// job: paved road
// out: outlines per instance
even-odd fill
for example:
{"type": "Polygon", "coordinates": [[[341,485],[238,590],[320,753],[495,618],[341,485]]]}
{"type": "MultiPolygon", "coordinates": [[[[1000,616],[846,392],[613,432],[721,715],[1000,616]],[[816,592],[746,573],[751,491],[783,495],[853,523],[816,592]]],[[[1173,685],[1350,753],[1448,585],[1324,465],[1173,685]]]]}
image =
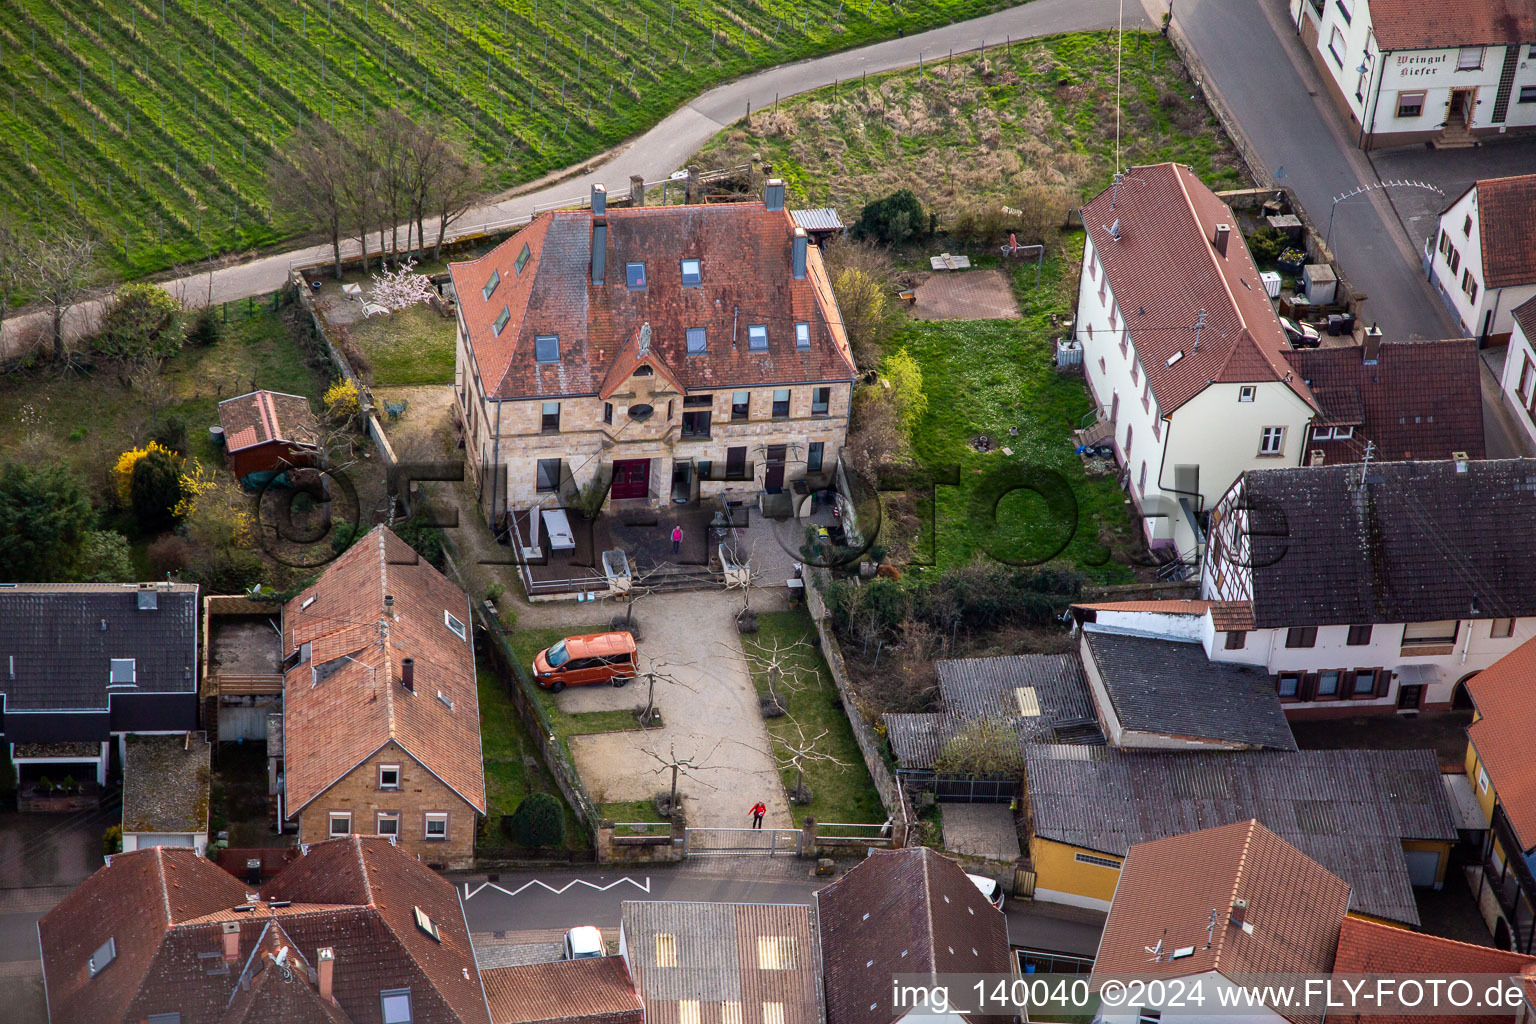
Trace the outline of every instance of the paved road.
{"type": "MultiPolygon", "coordinates": [[[[609,929],[618,925],[623,900],[810,904],[814,892],[830,881],[809,875],[810,862],[791,858],[722,857],[696,858],[677,866],[644,866],[631,871],[551,869],[500,873],[492,884],[484,874],[450,876],[458,888],[472,934],[547,932],[587,924],[609,929]]],[[[1104,915],[1073,908],[1011,900],[1004,904],[1012,943],[1090,956],[1096,951],[1104,915]]]]}
{"type": "MultiPolygon", "coordinates": [[[[1327,230],[1332,197],[1377,179],[1367,159],[1357,150],[1287,18],[1285,0],[1178,0],[1173,19],[1205,65],[1211,82],[1247,136],[1259,161],[1272,181],[1283,167],[1278,183],[1291,188],[1321,232],[1327,230]]],[[[1333,248],[1346,276],[1369,297],[1363,317],[1379,322],[1387,338],[1452,337],[1455,328],[1417,271],[1417,254],[1387,200],[1375,192],[1339,204],[1333,230],[1333,248]]]]}
{"type": "MultiPolygon", "coordinates": [[[[747,112],[772,104],[776,96],[785,97],[859,77],[864,73],[887,71],[957,52],[1038,35],[1114,27],[1121,4],[1118,0],[1035,0],[977,19],[820,58],[780,66],[725,84],[700,96],[593,168],[566,180],[472,212],[453,231],[454,235],[477,233],[484,224],[506,225],[528,221],[535,205],[585,196],[593,184],[603,183],[611,190],[627,189],[630,175],[639,174],[652,181],[667,176],[721,129],[747,112]]],[[[212,302],[229,301],[274,291],[286,283],[290,261],[320,262],[329,258],[329,247],[321,245],[266,257],[213,272],[212,302]]],[[[206,274],[165,285],[190,305],[201,305],[210,292],[206,274]]],[[[99,313],[99,304],[85,303],[73,309],[66,323],[71,337],[90,329],[99,313]]],[[[0,331],[0,355],[8,351],[14,334],[41,326],[40,314],[7,320],[0,331]]],[[[1126,0],[1124,14],[1126,27],[1146,28],[1152,24],[1135,0],[1126,0]]],[[[432,237],[436,224],[429,222],[426,233],[432,237]]]]}

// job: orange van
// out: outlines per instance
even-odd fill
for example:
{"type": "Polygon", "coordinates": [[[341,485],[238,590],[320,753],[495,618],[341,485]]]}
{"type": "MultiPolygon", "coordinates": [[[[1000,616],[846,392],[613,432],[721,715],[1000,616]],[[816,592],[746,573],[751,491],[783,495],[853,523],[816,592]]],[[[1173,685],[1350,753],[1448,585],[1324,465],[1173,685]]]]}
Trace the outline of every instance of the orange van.
{"type": "Polygon", "coordinates": [[[541,687],[557,693],[569,686],[604,684],[623,687],[635,676],[636,646],[632,633],[620,631],[567,637],[535,655],[533,665],[535,682],[541,687]]]}

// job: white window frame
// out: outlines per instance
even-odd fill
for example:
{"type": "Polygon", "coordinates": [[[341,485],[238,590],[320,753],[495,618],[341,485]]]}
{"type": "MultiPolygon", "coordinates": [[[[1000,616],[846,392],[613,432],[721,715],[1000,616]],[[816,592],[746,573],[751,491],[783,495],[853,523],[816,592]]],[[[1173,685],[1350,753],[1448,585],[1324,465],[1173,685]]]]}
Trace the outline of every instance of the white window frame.
{"type": "Polygon", "coordinates": [[[687,356],[694,356],[707,354],[707,329],[702,327],[691,327],[685,329],[686,351],[687,356]],[[696,336],[699,343],[696,350],[694,345],[696,336]]]}
{"type": "Polygon", "coordinates": [[[1459,48],[1455,71],[1481,70],[1484,66],[1486,46],[1464,46],[1459,48]],[[1475,55],[1475,63],[1470,63],[1468,58],[1475,55]]]}
{"type": "Polygon", "coordinates": [[[109,685],[131,685],[136,683],[136,659],[130,658],[111,658],[109,665],[109,685]],[[126,666],[127,679],[120,679],[116,678],[120,666],[126,666]]]}
{"type": "Polygon", "coordinates": [[[1252,385],[1240,386],[1238,400],[1241,403],[1253,403],[1256,399],[1256,387],[1252,385]]]}
{"type": "Polygon", "coordinates": [[[465,624],[445,608],[444,613],[445,625],[462,640],[468,640],[467,629],[465,624]]]}
{"type": "Polygon", "coordinates": [[[765,324],[754,324],[748,326],[748,352],[766,353],[769,349],[767,328],[765,324]]]}
{"type": "Polygon", "coordinates": [[[379,811],[376,814],[376,822],[375,835],[390,836],[398,840],[400,833],[401,816],[399,812],[379,811]],[[387,822],[393,824],[394,828],[392,832],[385,831],[384,826],[387,822]]]}
{"type": "Polygon", "coordinates": [[[1285,440],[1286,428],[1282,426],[1266,426],[1261,428],[1261,437],[1258,455],[1264,456],[1283,456],[1285,447],[1285,440]]]}
{"type": "Polygon", "coordinates": [[[328,816],[328,828],[327,832],[328,838],[344,838],[353,834],[352,825],[352,811],[329,811],[328,816]],[[338,819],[345,821],[345,831],[336,832],[336,823],[338,819]]]}
{"type": "Polygon", "coordinates": [[[1487,793],[1490,783],[1489,778],[1483,766],[1479,763],[1477,781],[1479,793],[1487,793]]]}
{"type": "Polygon", "coordinates": [[[378,768],[378,788],[382,790],[397,790],[401,788],[400,782],[401,777],[399,764],[380,764],[378,768]],[[384,778],[385,772],[393,772],[395,779],[394,783],[387,783],[384,778]]]}
{"type": "Polygon", "coordinates": [[[423,831],[424,839],[434,841],[445,841],[448,837],[448,812],[424,812],[423,831]],[[432,834],[431,825],[436,822],[441,822],[443,827],[442,834],[432,834]]]}
{"type": "Polygon", "coordinates": [[[1459,636],[1460,620],[1438,620],[1433,622],[1415,623],[1405,623],[1401,645],[1406,647],[1454,645],[1459,636]],[[1453,627],[1448,636],[1444,631],[1430,635],[1427,631],[1428,627],[1441,626],[1448,623],[1453,627]],[[1417,631],[1419,635],[1410,635],[1417,631]]]}

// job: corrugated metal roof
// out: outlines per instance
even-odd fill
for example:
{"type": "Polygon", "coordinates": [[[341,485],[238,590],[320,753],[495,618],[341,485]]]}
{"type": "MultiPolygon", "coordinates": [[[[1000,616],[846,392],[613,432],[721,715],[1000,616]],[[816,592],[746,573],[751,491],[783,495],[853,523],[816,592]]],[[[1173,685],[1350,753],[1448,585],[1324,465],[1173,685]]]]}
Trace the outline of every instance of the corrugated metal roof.
{"type": "Polygon", "coordinates": [[[822,1017],[821,953],[813,908],[799,905],[624,902],[621,925],[625,956],[636,988],[645,1006],[647,1024],[820,1024],[822,1017]]]}
{"type": "Polygon", "coordinates": [[[1151,753],[1096,747],[1036,744],[1027,748],[1026,785],[1033,830],[1041,837],[1122,857],[1136,844],[1254,818],[1353,886],[1353,909],[1377,917],[1414,924],[1420,923],[1401,845],[1403,839],[1455,841],[1458,835],[1434,752],[1418,750],[1332,750],[1151,753]]]}
{"type": "Polygon", "coordinates": [[[837,211],[832,208],[820,208],[816,209],[791,210],[790,214],[795,224],[809,232],[820,231],[842,230],[844,226],[837,211]]]}

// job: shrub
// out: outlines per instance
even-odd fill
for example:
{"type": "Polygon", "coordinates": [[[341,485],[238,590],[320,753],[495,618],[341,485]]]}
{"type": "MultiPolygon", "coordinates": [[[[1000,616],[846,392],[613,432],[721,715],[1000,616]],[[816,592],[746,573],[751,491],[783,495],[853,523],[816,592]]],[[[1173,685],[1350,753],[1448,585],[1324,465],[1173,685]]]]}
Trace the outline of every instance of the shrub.
{"type": "Polygon", "coordinates": [[[927,410],[928,400],[924,391],[922,370],[917,360],[903,347],[888,357],[883,364],[883,371],[890,388],[890,394],[904,429],[910,438],[927,410]]]}
{"type": "Polygon", "coordinates": [[[989,719],[979,719],[968,725],[944,744],[934,762],[935,772],[983,777],[1018,777],[1024,771],[1024,758],[1016,735],[1010,726],[1000,721],[989,719]]]}
{"type": "Polygon", "coordinates": [[[519,845],[531,847],[555,847],[563,845],[565,838],[565,826],[564,811],[558,799],[547,793],[536,792],[525,797],[507,823],[506,829],[508,838],[519,845]]]}
{"type": "Polygon", "coordinates": [[[335,526],[331,534],[331,543],[334,553],[339,555],[345,552],[358,540],[368,532],[368,528],[359,522],[349,522],[343,521],[335,526]]]}
{"type": "Polygon", "coordinates": [[[441,529],[427,524],[426,517],[419,513],[404,522],[393,527],[395,533],[418,553],[421,557],[440,571],[444,570],[446,563],[444,555],[444,538],[441,529]]]}
{"type": "Polygon", "coordinates": [[[600,514],[608,496],[609,486],[602,471],[598,470],[590,480],[567,497],[567,504],[589,518],[594,518],[600,514]]]}
{"type": "Polygon", "coordinates": [[[136,576],[127,539],[121,534],[114,531],[91,531],[86,533],[79,548],[74,575],[75,581],[100,583],[129,582],[136,576]]]}
{"type": "Polygon", "coordinates": [[[120,825],[114,825],[107,828],[102,836],[103,855],[111,856],[121,852],[123,832],[120,825]]]}
{"type": "Polygon", "coordinates": [[[131,481],[134,469],[140,459],[155,451],[170,455],[179,464],[180,456],[160,446],[158,442],[151,440],[142,448],[135,448],[122,452],[112,470],[112,481],[118,499],[125,507],[131,502],[131,481]]]}
{"type": "Polygon", "coordinates": [[[92,518],[90,502],[78,478],[61,465],[8,461],[0,469],[0,575],[0,579],[18,582],[44,582],[62,579],[61,570],[71,565],[92,518]]]}
{"type": "Polygon", "coordinates": [[[185,419],[178,415],[169,415],[152,432],[152,437],[161,447],[184,456],[187,452],[187,427],[185,419]]]}
{"type": "Polygon", "coordinates": [[[147,534],[158,533],[173,526],[176,520],[175,509],[182,501],[182,479],[179,467],[173,456],[158,447],[135,462],[130,479],[130,505],[141,531],[147,534]]]}
{"type": "Polygon", "coordinates": [[[873,387],[859,387],[855,392],[848,436],[844,452],[849,466],[868,485],[874,487],[882,470],[898,467],[909,460],[908,438],[895,402],[885,389],[873,387]]]}
{"type": "Polygon", "coordinates": [[[926,226],[925,214],[919,202],[910,190],[902,189],[865,206],[852,231],[856,238],[873,240],[889,244],[900,244],[923,233],[926,226]]]}
{"type": "Polygon", "coordinates": [[[135,359],[153,356],[170,356],[179,352],[185,339],[181,303],[159,286],[146,283],[127,284],[119,289],[103,317],[102,327],[94,343],[95,350],[106,355],[127,359],[135,359]]]}
{"type": "Polygon", "coordinates": [[[186,342],[196,347],[208,347],[218,343],[222,338],[224,329],[223,325],[211,307],[203,307],[193,316],[186,332],[186,342]]]}
{"type": "Polygon", "coordinates": [[[498,603],[505,592],[505,585],[499,582],[493,582],[487,589],[487,599],[493,603],[498,603]]]}
{"type": "Polygon", "coordinates": [[[862,368],[877,366],[884,354],[884,346],[893,332],[906,319],[903,310],[895,300],[894,263],[887,251],[873,245],[840,239],[826,248],[824,258],[856,364],[862,368]]]}
{"type": "Polygon", "coordinates": [[[169,534],[156,539],[149,544],[146,553],[146,557],[152,571],[157,578],[180,572],[192,561],[192,552],[190,543],[186,538],[173,534],[169,534]]]}
{"type": "Polygon", "coordinates": [[[1256,263],[1275,262],[1288,244],[1288,239],[1286,235],[1272,226],[1266,224],[1257,229],[1248,239],[1248,246],[1256,263]]]}
{"type": "Polygon", "coordinates": [[[326,392],[323,398],[323,402],[329,414],[337,421],[346,421],[357,415],[360,410],[360,396],[356,383],[349,379],[342,379],[333,383],[326,392]]]}

